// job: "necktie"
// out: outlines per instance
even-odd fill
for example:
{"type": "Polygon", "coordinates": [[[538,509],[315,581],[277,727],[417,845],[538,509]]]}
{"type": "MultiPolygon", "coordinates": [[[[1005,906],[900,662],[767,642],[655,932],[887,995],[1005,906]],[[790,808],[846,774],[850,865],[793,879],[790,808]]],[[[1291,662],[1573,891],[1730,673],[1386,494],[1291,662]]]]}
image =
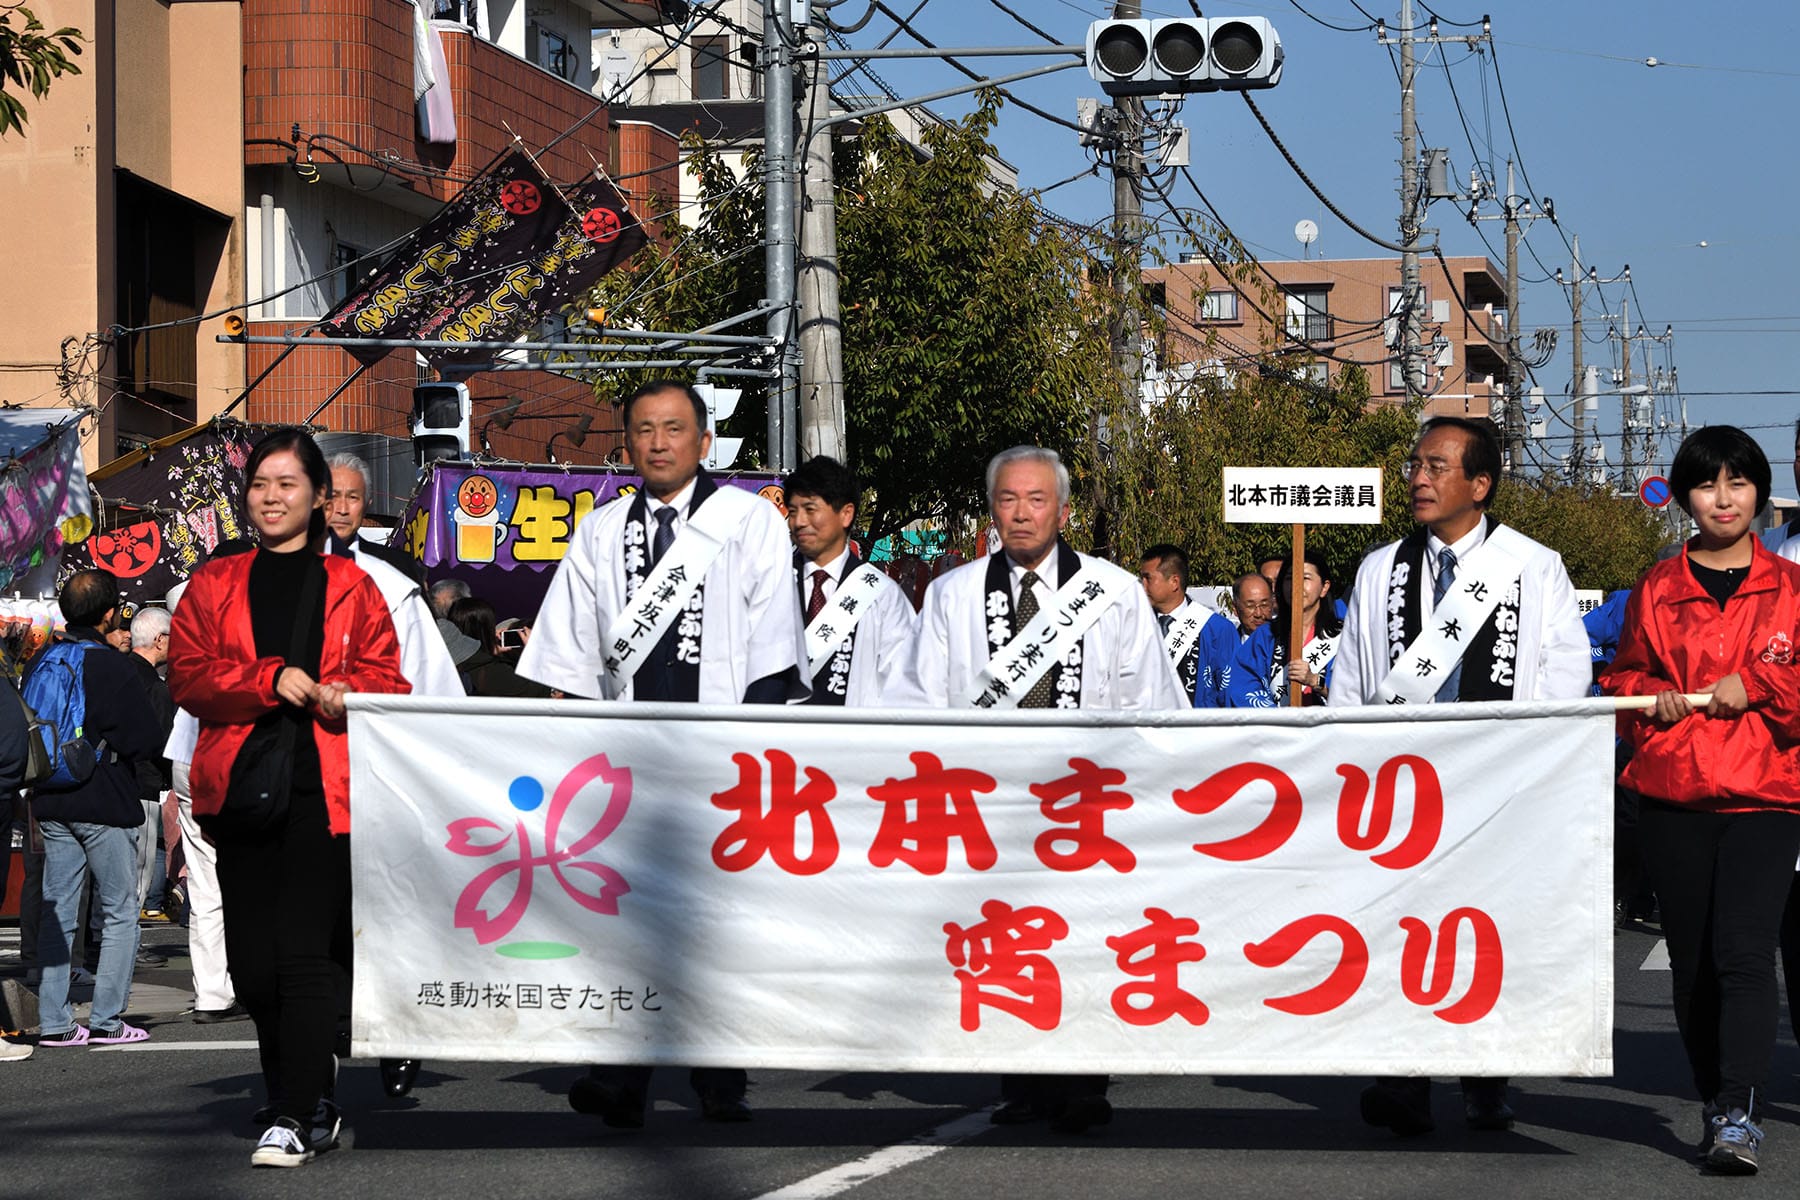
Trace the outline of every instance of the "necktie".
{"type": "MultiPolygon", "coordinates": [[[[1434,587],[1434,610],[1443,600],[1454,581],[1457,563],[1457,558],[1452,550],[1446,548],[1439,554],[1439,568],[1434,587]]],[[[1434,696],[1435,702],[1456,702],[1459,697],[1461,663],[1460,658],[1434,696]]]]}
{"type": "Polygon", "coordinates": [[[1159,614],[1156,615],[1162,636],[1166,639],[1172,626],[1172,614],[1159,614]]]}
{"type": "Polygon", "coordinates": [[[653,567],[665,554],[675,539],[674,522],[678,513],[670,506],[664,506],[656,511],[654,515],[657,525],[654,536],[650,563],[653,567]]]}
{"type": "Polygon", "coordinates": [[[813,589],[808,602],[806,613],[806,621],[809,626],[826,605],[826,597],[823,589],[829,575],[825,569],[815,569],[812,573],[813,589]]]}
{"type": "MultiPolygon", "coordinates": [[[[1021,630],[1038,615],[1039,607],[1035,586],[1039,581],[1039,577],[1034,571],[1026,571],[1022,577],[1019,597],[1016,609],[1017,619],[1016,628],[1021,630]]],[[[1019,704],[1020,708],[1053,708],[1055,693],[1054,682],[1055,666],[1042,674],[1019,704]]]]}

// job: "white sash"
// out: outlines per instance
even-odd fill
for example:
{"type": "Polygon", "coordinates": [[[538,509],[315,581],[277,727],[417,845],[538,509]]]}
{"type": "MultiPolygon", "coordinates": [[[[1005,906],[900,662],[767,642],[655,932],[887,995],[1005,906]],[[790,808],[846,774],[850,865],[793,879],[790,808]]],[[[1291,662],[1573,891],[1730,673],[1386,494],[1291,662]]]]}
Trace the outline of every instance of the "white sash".
{"type": "Polygon", "coordinates": [[[1179,676],[1180,666],[1196,642],[1206,615],[1197,605],[1188,605],[1190,610],[1187,615],[1173,622],[1165,639],[1165,648],[1179,676]]]}
{"type": "Polygon", "coordinates": [[[833,654],[850,639],[858,623],[874,605],[880,582],[881,572],[871,564],[865,562],[840,582],[832,598],[809,623],[805,631],[806,646],[809,660],[808,680],[816,677],[833,654]]]}
{"type": "Polygon", "coordinates": [[[620,690],[636,673],[700,584],[736,528],[728,504],[703,505],[686,522],[670,546],[608,630],[604,666],[616,692],[620,690]]]}
{"type": "Polygon", "coordinates": [[[1334,658],[1339,646],[1341,634],[1334,636],[1315,635],[1302,649],[1302,657],[1312,672],[1322,676],[1325,669],[1334,658]]]}
{"type": "Polygon", "coordinates": [[[1134,578],[1123,573],[1107,572],[1103,578],[1079,571],[1046,602],[1040,592],[1038,614],[991,658],[977,679],[969,704],[981,708],[1014,708],[1052,666],[1065,658],[1099,617],[1131,589],[1140,586],[1134,578]]]}
{"type": "Polygon", "coordinates": [[[1416,637],[1401,653],[1378,688],[1378,695],[1387,703],[1426,703],[1432,700],[1452,670],[1460,663],[1473,637],[1480,631],[1522,574],[1525,563],[1521,535],[1504,525],[1494,528],[1480,545],[1460,562],[1451,588],[1416,637]]]}

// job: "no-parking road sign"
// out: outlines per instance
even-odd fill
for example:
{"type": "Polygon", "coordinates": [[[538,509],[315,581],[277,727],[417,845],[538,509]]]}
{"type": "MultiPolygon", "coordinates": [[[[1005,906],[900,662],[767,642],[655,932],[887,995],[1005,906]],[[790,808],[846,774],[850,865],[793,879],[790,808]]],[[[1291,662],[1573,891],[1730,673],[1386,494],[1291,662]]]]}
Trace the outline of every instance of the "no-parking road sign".
{"type": "Polygon", "coordinates": [[[1660,510],[1667,507],[1672,501],[1672,488],[1667,478],[1660,476],[1650,476],[1643,481],[1639,490],[1640,499],[1649,507],[1660,510]]]}

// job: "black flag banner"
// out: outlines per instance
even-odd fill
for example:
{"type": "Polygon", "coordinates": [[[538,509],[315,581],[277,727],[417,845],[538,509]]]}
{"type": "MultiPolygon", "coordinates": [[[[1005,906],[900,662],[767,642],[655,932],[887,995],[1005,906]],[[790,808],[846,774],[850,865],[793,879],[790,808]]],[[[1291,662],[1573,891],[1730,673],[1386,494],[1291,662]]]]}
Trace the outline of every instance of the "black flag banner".
{"type": "MultiPolygon", "coordinates": [[[[596,178],[560,190],[549,183],[526,154],[511,154],[488,173],[468,184],[317,327],[328,336],[403,340],[508,341],[520,338],[570,302],[644,243],[644,234],[611,182],[596,178]]],[[[477,371],[494,357],[490,351],[424,350],[427,361],[445,371],[477,371]]],[[[360,361],[377,362],[390,350],[371,347],[346,347],[360,361]]]]}

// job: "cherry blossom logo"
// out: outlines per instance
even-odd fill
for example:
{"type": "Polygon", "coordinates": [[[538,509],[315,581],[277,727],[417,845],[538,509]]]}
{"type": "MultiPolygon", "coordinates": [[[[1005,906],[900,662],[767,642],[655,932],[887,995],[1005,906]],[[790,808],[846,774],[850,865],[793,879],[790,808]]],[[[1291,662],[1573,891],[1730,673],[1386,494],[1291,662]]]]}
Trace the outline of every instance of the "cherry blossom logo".
{"type": "MultiPolygon", "coordinates": [[[[588,857],[621,823],[631,802],[632,778],[629,769],[614,767],[605,755],[596,755],[573,767],[552,793],[544,824],[542,849],[536,848],[525,820],[515,820],[511,828],[479,816],[451,821],[445,848],[454,854],[474,858],[502,858],[475,876],[457,897],[453,926],[471,931],[478,943],[485,946],[504,938],[516,928],[530,907],[538,869],[544,868],[568,898],[590,913],[616,917],[619,898],[631,889],[617,870],[588,857]],[[599,816],[586,831],[564,843],[564,825],[581,823],[602,793],[605,797],[599,816]]],[[[560,942],[514,942],[499,946],[496,952],[509,957],[539,959],[568,957],[579,953],[578,948],[560,942]]],[[[544,803],[544,784],[531,776],[513,779],[507,798],[520,813],[532,813],[544,803]]]]}
{"type": "Polygon", "coordinates": [[[1761,656],[1762,662],[1779,665],[1789,665],[1793,659],[1793,648],[1792,641],[1786,633],[1778,632],[1768,639],[1766,647],[1761,656]]]}

